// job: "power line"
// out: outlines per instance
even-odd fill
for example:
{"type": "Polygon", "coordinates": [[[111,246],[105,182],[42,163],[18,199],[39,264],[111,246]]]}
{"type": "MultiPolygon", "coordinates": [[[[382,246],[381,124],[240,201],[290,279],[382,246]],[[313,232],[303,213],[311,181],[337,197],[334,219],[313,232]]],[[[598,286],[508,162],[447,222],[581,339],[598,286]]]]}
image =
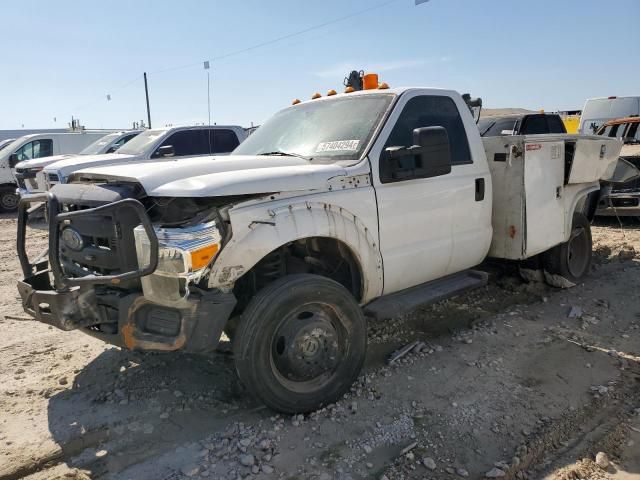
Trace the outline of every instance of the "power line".
{"type": "MultiPolygon", "coordinates": [[[[355,12],[344,16],[340,17],[294,32],[266,41],[208,59],[207,61],[214,62],[254,50],[266,46],[297,36],[302,35],[315,30],[355,17],[400,1],[401,0],[389,0],[355,12]]],[[[171,67],[151,72],[148,74],[159,74],[193,67],[201,65],[202,61],[192,63],[179,66],[171,67]]]]}

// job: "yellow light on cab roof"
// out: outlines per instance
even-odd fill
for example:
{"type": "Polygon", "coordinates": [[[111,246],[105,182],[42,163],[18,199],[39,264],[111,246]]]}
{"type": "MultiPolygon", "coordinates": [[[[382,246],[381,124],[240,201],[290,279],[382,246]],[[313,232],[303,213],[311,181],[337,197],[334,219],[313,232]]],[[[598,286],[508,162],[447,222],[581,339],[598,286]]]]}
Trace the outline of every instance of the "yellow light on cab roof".
{"type": "Polygon", "coordinates": [[[294,99],[292,102],[292,105],[296,105],[300,103],[301,103],[300,99],[296,99],[298,98],[294,99]]]}
{"type": "Polygon", "coordinates": [[[351,86],[347,86],[345,89],[345,93],[351,93],[355,91],[355,89],[351,86]]]}
{"type": "Polygon", "coordinates": [[[327,92],[327,96],[332,96],[337,94],[336,90],[332,89],[331,89],[327,92]]]}
{"type": "Polygon", "coordinates": [[[383,82],[379,84],[378,89],[388,89],[390,88],[388,84],[385,82],[383,82]]]}
{"type": "Polygon", "coordinates": [[[317,92],[313,94],[311,98],[312,100],[316,99],[321,98],[321,94],[317,92]]]}

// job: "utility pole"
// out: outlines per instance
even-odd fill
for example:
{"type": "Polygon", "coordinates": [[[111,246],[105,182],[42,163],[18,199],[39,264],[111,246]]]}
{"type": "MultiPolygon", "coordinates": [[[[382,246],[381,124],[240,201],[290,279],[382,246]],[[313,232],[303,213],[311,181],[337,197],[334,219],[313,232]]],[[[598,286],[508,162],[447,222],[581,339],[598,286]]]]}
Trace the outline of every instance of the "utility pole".
{"type": "Polygon", "coordinates": [[[147,74],[145,71],[143,75],[144,77],[144,84],[145,88],[146,104],[147,112],[148,124],[148,128],[150,129],[152,125],[151,124],[151,116],[150,111],[149,96],[148,89],[147,74]]]}

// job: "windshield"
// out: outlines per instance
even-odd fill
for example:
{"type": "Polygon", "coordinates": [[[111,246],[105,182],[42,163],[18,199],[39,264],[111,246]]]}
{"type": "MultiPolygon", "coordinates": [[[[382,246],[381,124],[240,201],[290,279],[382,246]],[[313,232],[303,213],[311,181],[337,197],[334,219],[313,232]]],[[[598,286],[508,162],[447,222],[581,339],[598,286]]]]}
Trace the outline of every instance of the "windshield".
{"type": "Polygon", "coordinates": [[[278,112],[234,150],[232,155],[289,154],[311,158],[346,159],[359,159],[367,145],[376,127],[393,99],[393,94],[369,94],[310,102],[294,106],[278,112]]]}
{"type": "Polygon", "coordinates": [[[100,138],[96,141],[91,144],[81,151],[80,150],[79,155],[94,155],[103,153],[106,146],[110,144],[113,140],[117,139],[120,135],[119,133],[113,133],[100,138]]]}
{"type": "Polygon", "coordinates": [[[121,154],[138,155],[145,153],[150,145],[154,144],[158,139],[167,134],[168,130],[148,130],[139,134],[117,150],[117,153],[121,154]]]}
{"type": "Polygon", "coordinates": [[[478,125],[481,137],[501,136],[503,131],[514,131],[518,117],[488,117],[481,120],[478,125]]]}

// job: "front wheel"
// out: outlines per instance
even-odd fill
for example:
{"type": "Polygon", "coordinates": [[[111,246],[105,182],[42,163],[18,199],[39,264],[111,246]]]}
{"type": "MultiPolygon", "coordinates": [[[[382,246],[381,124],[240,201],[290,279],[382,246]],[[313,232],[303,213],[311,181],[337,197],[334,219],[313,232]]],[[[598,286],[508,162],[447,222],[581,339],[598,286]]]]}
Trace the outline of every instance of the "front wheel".
{"type": "Polygon", "coordinates": [[[358,303],[348,290],[333,280],[315,275],[302,274],[286,276],[265,287],[251,301],[243,313],[233,342],[236,368],[240,379],[250,391],[272,409],[285,413],[304,413],[336,401],[348,390],[360,372],[366,353],[366,321],[358,303]]]}
{"type": "Polygon", "coordinates": [[[13,212],[17,210],[20,197],[16,192],[16,187],[5,187],[0,187],[0,210],[3,212],[13,212]]]}
{"type": "Polygon", "coordinates": [[[546,252],[541,256],[546,279],[551,285],[564,288],[572,286],[579,282],[589,272],[592,259],[592,239],[590,223],[584,214],[576,212],[573,217],[571,236],[567,242],[560,244],[546,252]]]}

